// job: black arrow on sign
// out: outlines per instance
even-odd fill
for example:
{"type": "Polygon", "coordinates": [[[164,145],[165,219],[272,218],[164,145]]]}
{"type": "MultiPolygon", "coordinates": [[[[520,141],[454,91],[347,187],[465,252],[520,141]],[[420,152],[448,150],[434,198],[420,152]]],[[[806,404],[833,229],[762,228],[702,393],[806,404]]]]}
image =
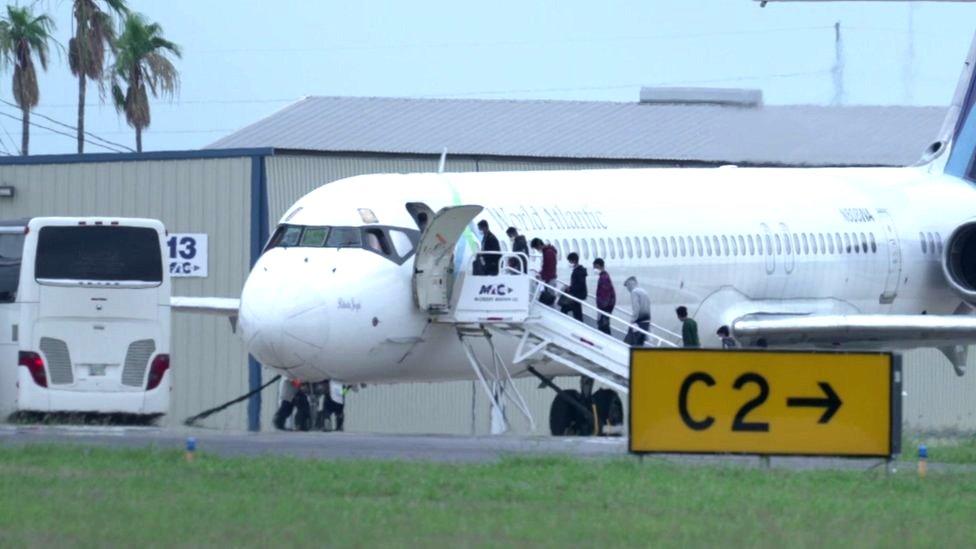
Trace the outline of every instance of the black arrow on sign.
{"type": "Polygon", "coordinates": [[[829,422],[829,421],[842,405],[842,401],[827,382],[819,382],[818,384],[827,398],[792,397],[787,399],[787,407],[821,407],[826,409],[822,415],[817,423],[824,424],[829,422]]]}

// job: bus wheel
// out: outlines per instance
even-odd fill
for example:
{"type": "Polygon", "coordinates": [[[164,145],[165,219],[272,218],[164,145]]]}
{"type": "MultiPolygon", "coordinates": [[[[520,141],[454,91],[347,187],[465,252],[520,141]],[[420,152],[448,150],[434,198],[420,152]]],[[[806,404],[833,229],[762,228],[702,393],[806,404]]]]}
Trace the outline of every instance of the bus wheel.
{"type": "Polygon", "coordinates": [[[623,409],[622,402],[618,394],[612,390],[603,388],[593,393],[592,400],[596,409],[600,431],[599,434],[607,436],[623,436],[623,409]]]}
{"type": "Polygon", "coordinates": [[[569,398],[585,406],[580,392],[576,390],[564,390],[561,395],[557,395],[551,403],[549,421],[550,431],[553,436],[591,436],[595,430],[591,419],[583,415],[579,409],[565,399],[569,398]]]}

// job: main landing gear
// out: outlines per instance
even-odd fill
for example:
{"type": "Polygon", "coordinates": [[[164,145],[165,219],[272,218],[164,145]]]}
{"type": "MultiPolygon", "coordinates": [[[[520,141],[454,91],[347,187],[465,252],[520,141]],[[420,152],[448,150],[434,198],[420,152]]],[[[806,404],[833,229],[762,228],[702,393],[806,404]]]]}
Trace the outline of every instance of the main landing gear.
{"type": "Polygon", "coordinates": [[[580,390],[570,389],[562,389],[553,383],[551,379],[541,374],[530,366],[527,370],[541,380],[541,384],[554,390],[556,394],[550,408],[549,424],[552,436],[621,436],[623,432],[623,408],[621,399],[615,391],[604,388],[593,392],[593,379],[586,377],[580,377],[580,390]]]}

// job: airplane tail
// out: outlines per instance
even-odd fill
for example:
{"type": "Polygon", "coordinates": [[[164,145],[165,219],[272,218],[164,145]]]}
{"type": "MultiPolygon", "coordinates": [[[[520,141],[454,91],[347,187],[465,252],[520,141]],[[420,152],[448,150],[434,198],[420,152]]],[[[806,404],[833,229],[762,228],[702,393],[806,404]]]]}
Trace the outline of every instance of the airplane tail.
{"type": "Polygon", "coordinates": [[[918,165],[929,165],[931,170],[938,171],[976,182],[976,122],[976,109],[973,108],[976,101],[976,71],[976,32],[974,34],[955,92],[937,139],[925,151],[918,165]]]}

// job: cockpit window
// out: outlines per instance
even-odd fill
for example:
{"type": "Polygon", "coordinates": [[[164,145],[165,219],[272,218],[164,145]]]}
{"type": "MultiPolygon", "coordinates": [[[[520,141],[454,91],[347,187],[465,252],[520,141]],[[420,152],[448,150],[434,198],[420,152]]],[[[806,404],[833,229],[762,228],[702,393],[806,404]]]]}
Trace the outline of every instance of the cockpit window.
{"type": "Polygon", "coordinates": [[[403,257],[407,256],[413,251],[413,242],[409,236],[405,232],[391,228],[388,233],[397,254],[403,257]]]}
{"type": "Polygon", "coordinates": [[[329,231],[327,227],[306,227],[302,236],[301,242],[301,246],[306,247],[320,247],[324,245],[329,231]]]}
{"type": "Polygon", "coordinates": [[[361,229],[357,227],[332,227],[326,243],[326,247],[333,248],[347,248],[351,247],[358,248],[362,248],[362,236],[361,229]]]}
{"type": "Polygon", "coordinates": [[[421,232],[411,229],[380,226],[360,227],[342,227],[279,225],[264,251],[278,247],[325,248],[355,248],[364,249],[385,257],[398,264],[404,263],[414,252],[421,232]]]}
{"type": "Polygon", "coordinates": [[[287,247],[290,246],[294,246],[298,245],[300,237],[302,233],[302,227],[292,226],[288,226],[281,234],[280,242],[278,245],[287,247]]]}

